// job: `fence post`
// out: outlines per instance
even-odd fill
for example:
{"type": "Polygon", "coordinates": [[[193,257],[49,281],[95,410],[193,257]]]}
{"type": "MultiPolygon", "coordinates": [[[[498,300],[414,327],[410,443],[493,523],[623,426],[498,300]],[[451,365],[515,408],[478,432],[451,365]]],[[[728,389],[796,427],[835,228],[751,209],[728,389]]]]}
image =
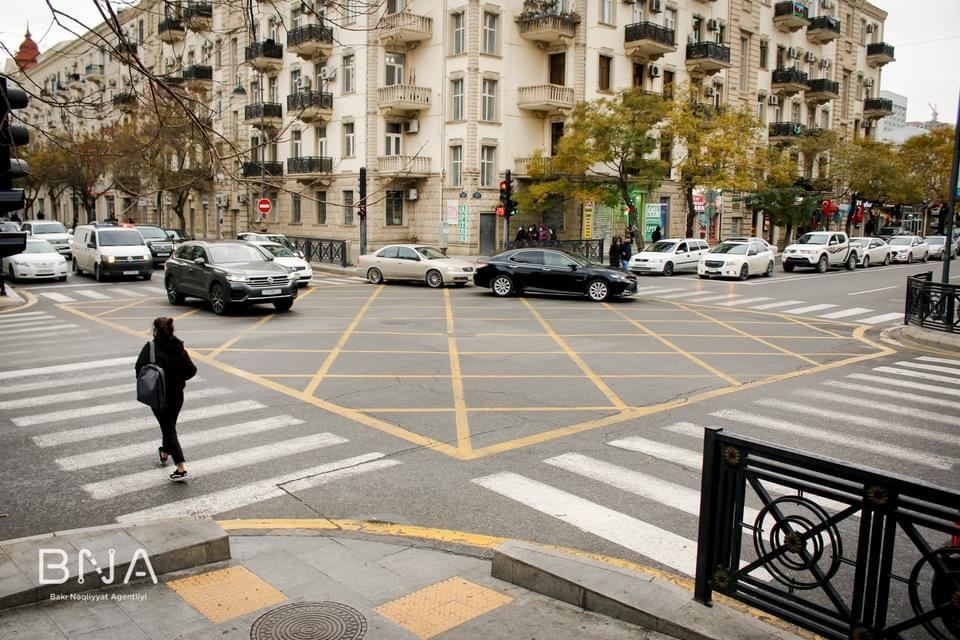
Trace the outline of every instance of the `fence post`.
{"type": "Polygon", "coordinates": [[[715,546],[711,536],[716,520],[716,492],[717,488],[716,471],[719,460],[717,445],[717,438],[722,429],[708,426],[704,432],[701,478],[701,498],[699,520],[694,597],[696,601],[712,607],[711,593],[712,595],[711,578],[712,567],[715,563],[715,546]]]}

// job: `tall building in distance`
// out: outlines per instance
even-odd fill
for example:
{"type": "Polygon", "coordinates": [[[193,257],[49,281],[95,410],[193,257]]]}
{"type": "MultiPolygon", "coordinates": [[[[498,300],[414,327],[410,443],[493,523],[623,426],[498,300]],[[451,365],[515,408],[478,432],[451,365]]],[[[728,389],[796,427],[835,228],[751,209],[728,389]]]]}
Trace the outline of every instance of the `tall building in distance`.
{"type": "MultiPolygon", "coordinates": [[[[389,0],[377,6],[350,0],[330,4],[317,0],[257,0],[249,14],[235,10],[236,3],[145,0],[119,14],[120,33],[100,24],[89,35],[42,52],[32,65],[11,75],[39,97],[31,102],[30,121],[41,130],[91,131],[109,122],[149,116],[149,96],[160,89],[183,97],[207,125],[213,181],[191,197],[186,230],[202,237],[228,237],[259,226],[290,235],[357,241],[360,167],[366,167],[369,246],[414,239],[435,244],[443,234],[453,254],[490,254],[503,244],[503,227],[496,215],[499,181],[509,168],[517,190],[529,183],[529,159],[537,152],[552,155],[574,106],[633,86],[668,98],[691,85],[705,104],[746,106],[754,111],[771,144],[788,143],[808,128],[833,129],[843,138],[876,137],[878,120],[895,112],[892,99],[880,95],[882,67],[895,59],[893,44],[883,40],[886,13],[863,0],[511,0],[497,4],[476,0],[389,0]],[[271,199],[273,209],[262,221],[253,204],[262,196],[271,199]]],[[[141,192],[122,191],[105,175],[97,190],[97,215],[174,225],[168,201],[149,190],[150,176],[143,176],[141,192]]],[[[675,181],[667,178],[655,193],[642,194],[641,211],[654,216],[669,236],[683,234],[686,205],[675,181]]],[[[727,195],[699,231],[708,238],[759,231],[758,220],[727,195]]],[[[511,223],[555,226],[561,239],[583,236],[583,203],[566,202],[535,220],[521,211],[511,223]]],[[[597,205],[592,212],[592,237],[621,233],[626,223],[622,211],[597,205]]],[[[74,202],[42,193],[34,208],[69,223],[76,217],[74,202]]]]}

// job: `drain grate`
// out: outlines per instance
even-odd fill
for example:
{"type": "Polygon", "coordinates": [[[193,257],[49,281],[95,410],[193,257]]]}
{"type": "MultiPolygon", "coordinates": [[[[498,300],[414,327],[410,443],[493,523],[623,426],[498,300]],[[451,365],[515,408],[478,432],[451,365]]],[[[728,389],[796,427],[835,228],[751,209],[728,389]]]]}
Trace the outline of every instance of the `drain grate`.
{"type": "Polygon", "coordinates": [[[360,640],[366,635],[367,625],[365,617],[352,607],[337,602],[308,602],[287,604],[273,609],[258,618],[251,627],[250,640],[360,640]]]}

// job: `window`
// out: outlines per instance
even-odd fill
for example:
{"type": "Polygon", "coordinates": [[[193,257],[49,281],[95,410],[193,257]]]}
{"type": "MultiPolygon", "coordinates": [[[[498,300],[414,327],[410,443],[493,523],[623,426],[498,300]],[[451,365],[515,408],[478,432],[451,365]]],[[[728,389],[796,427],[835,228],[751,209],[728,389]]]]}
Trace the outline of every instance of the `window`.
{"type": "Polygon", "coordinates": [[[327,225],[327,202],[326,204],[327,194],[325,191],[317,191],[315,194],[316,202],[315,206],[316,208],[316,224],[321,225],[327,225]]]}
{"type": "Polygon", "coordinates": [[[343,93],[353,93],[355,90],[355,62],[354,55],[343,55],[343,93]]]}
{"type": "Polygon", "coordinates": [[[302,224],[301,211],[301,195],[296,193],[291,194],[291,218],[290,220],[291,224],[302,224]]]}
{"type": "Polygon", "coordinates": [[[671,30],[676,30],[677,18],[677,10],[672,8],[667,8],[664,14],[664,25],[666,29],[671,30]]]}
{"type": "Polygon", "coordinates": [[[400,259],[414,261],[419,261],[420,259],[416,251],[409,247],[402,247],[398,247],[397,253],[397,257],[400,259]]]}
{"type": "Polygon", "coordinates": [[[604,24],[613,24],[614,21],[613,16],[613,4],[612,0],[601,0],[600,5],[600,14],[599,21],[604,24]]]}
{"type": "Polygon", "coordinates": [[[327,130],[326,126],[319,126],[315,128],[316,134],[316,142],[315,146],[318,156],[323,157],[328,157],[327,138],[327,130]]]}
{"type": "Polygon", "coordinates": [[[666,70],[663,73],[663,97],[668,100],[672,100],[673,99],[675,83],[675,72],[666,70]]]}
{"type": "Polygon", "coordinates": [[[395,190],[391,191],[387,191],[385,204],[386,208],[386,213],[385,224],[388,226],[398,226],[403,224],[403,191],[395,190]]]}
{"type": "Polygon", "coordinates": [[[765,39],[760,40],[759,61],[759,67],[762,69],[768,69],[769,41],[765,39]]]}
{"type": "Polygon", "coordinates": [[[766,113],[767,95],[760,94],[757,99],[756,114],[757,120],[762,124],[766,124],[766,113]]]}
{"type": "Polygon", "coordinates": [[[739,90],[744,91],[748,90],[749,76],[749,60],[751,47],[750,44],[750,37],[747,33],[740,36],[740,64],[738,84],[739,90]]]}
{"type": "Polygon", "coordinates": [[[399,53],[385,53],[386,72],[385,77],[385,86],[400,85],[404,84],[404,76],[405,54],[399,53]]]}
{"type": "Polygon", "coordinates": [[[498,27],[499,15],[491,12],[484,12],[482,26],[482,53],[494,55],[498,52],[498,38],[497,33],[498,27]]]}
{"type": "MultiPolygon", "coordinates": [[[[279,223],[279,216],[278,207],[274,206],[271,211],[270,216],[270,222],[275,223],[279,223]]],[[[279,193],[276,191],[271,191],[266,193],[266,197],[273,203],[279,203],[279,193]]]]}
{"type": "Polygon", "coordinates": [[[451,55],[459,55],[465,53],[466,48],[465,43],[465,14],[462,11],[451,14],[451,55]]]}
{"type": "Polygon", "coordinates": [[[485,145],[481,147],[480,170],[480,187],[493,187],[496,181],[496,157],[497,147],[485,145]]]}
{"type": "Polygon", "coordinates": [[[451,113],[450,120],[455,121],[460,121],[464,120],[464,81],[461,77],[450,81],[451,109],[451,113]]]}
{"type": "Polygon", "coordinates": [[[343,5],[344,24],[356,24],[357,16],[359,12],[357,6],[359,0],[344,0],[343,5]]]}
{"type": "Polygon", "coordinates": [[[498,80],[492,79],[483,79],[482,85],[481,108],[481,120],[488,122],[496,121],[497,117],[496,101],[498,80]]]}
{"type": "Polygon", "coordinates": [[[450,171],[450,186],[462,186],[463,170],[463,149],[462,145],[452,145],[450,148],[450,156],[451,160],[450,171]]]}
{"type": "Polygon", "coordinates": [[[344,140],[344,146],[343,157],[353,157],[355,153],[355,126],[353,122],[349,122],[343,124],[344,140]]]}
{"type": "Polygon", "coordinates": [[[612,57],[604,55],[600,55],[599,58],[598,91],[610,91],[611,87],[611,79],[612,57]]]}
{"type": "Polygon", "coordinates": [[[354,192],[351,190],[344,190],[342,193],[343,208],[344,214],[344,224],[349,225],[354,225],[354,192]]]}
{"type": "Polygon", "coordinates": [[[406,5],[405,0],[387,0],[387,13],[390,14],[400,13],[405,9],[406,5]]]}
{"type": "Polygon", "coordinates": [[[291,157],[298,158],[302,156],[302,132],[299,130],[292,131],[291,148],[291,157]]]}
{"type": "Polygon", "coordinates": [[[400,122],[387,122],[385,126],[385,156],[397,156],[401,155],[401,142],[402,126],[400,122]]]}

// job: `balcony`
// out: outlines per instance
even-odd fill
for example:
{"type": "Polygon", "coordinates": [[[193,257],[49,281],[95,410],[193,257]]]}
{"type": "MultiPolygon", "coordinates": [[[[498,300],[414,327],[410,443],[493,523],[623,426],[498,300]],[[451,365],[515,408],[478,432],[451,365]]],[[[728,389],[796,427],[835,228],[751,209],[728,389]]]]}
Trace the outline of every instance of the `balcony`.
{"type": "Polygon", "coordinates": [[[787,95],[792,95],[808,89],[808,74],[798,69],[775,69],[771,75],[771,89],[776,92],[781,92],[787,95]]]}
{"type": "Polygon", "coordinates": [[[247,178],[274,177],[283,177],[283,166],[282,162],[276,161],[268,161],[264,162],[252,161],[245,161],[242,165],[242,177],[247,178]]]}
{"type": "Polygon", "coordinates": [[[312,61],[326,60],[332,52],[333,46],[333,28],[320,24],[308,24],[295,28],[287,34],[287,49],[305,60],[312,61]]]}
{"type": "Polygon", "coordinates": [[[163,42],[170,44],[174,44],[182,41],[185,36],[185,28],[181,20],[172,18],[168,18],[158,23],[158,38],[163,42]]]}
{"type": "Polygon", "coordinates": [[[893,114],[893,103],[891,99],[877,98],[869,98],[864,101],[863,117],[866,119],[877,119],[889,116],[893,114]]]}
{"type": "Polygon", "coordinates": [[[809,80],[807,84],[808,87],[805,93],[805,98],[808,102],[817,103],[822,103],[839,98],[839,82],[830,80],[825,78],[809,80]]]}
{"type": "Polygon", "coordinates": [[[663,54],[674,52],[678,49],[675,40],[675,31],[650,22],[643,22],[626,25],[625,30],[624,45],[627,57],[637,56],[652,61],[660,58],[663,54]]]}
{"type": "Polygon", "coordinates": [[[378,164],[378,170],[380,175],[401,178],[405,177],[418,178],[428,177],[430,173],[431,158],[420,156],[408,156],[393,155],[389,156],[380,156],[377,158],[378,164]]]}
{"type": "Polygon", "coordinates": [[[66,76],[66,82],[71,89],[80,90],[84,89],[84,81],[80,73],[67,73],[66,76]]]}
{"type": "Polygon", "coordinates": [[[810,24],[809,12],[809,8],[801,2],[790,0],[778,2],[774,5],[774,26],[779,30],[786,33],[793,32],[806,27],[810,24]]]}
{"type": "Polygon", "coordinates": [[[539,112],[547,114],[568,113],[574,108],[574,88],[553,84],[541,84],[543,85],[522,86],[518,88],[518,108],[539,112]]]}
{"type": "Polygon", "coordinates": [[[251,64],[257,71],[269,73],[279,71],[283,66],[283,47],[271,40],[261,42],[245,47],[244,54],[245,61],[251,64]]]}
{"type": "Polygon", "coordinates": [[[303,91],[287,96],[287,110],[288,114],[306,123],[326,122],[331,119],[333,108],[333,94],[328,92],[308,91],[303,91]]]}
{"type": "Polygon", "coordinates": [[[804,134],[806,127],[802,123],[788,122],[769,123],[768,134],[768,140],[771,142],[785,142],[794,141],[804,134]]]}
{"type": "Polygon", "coordinates": [[[139,53],[139,46],[137,43],[124,41],[117,44],[116,48],[116,52],[123,62],[127,62],[137,58],[139,53]]]}
{"type": "Polygon", "coordinates": [[[551,166],[552,158],[548,156],[542,156],[538,158],[530,157],[524,157],[514,158],[514,162],[513,177],[529,177],[532,170],[538,175],[550,174],[551,170],[551,166]]]}
{"type": "Polygon", "coordinates": [[[569,45],[575,36],[576,26],[581,20],[578,14],[545,14],[525,12],[515,18],[521,37],[534,42],[542,48],[558,45],[569,45]]]}
{"type": "Polygon", "coordinates": [[[402,84],[400,85],[392,85],[378,88],[378,100],[380,109],[387,114],[401,114],[405,112],[416,112],[430,108],[432,92],[430,88],[402,84]]]}
{"type": "Polygon", "coordinates": [[[731,67],[730,59],[731,51],[729,47],[712,42],[701,42],[686,45],[686,65],[689,73],[702,75],[706,74],[711,75],[731,67]]]}
{"type": "Polygon", "coordinates": [[[888,63],[895,61],[894,52],[894,46],[881,42],[879,43],[871,43],[867,45],[867,49],[866,60],[869,65],[876,67],[881,67],[888,63]]]}
{"type": "Polygon", "coordinates": [[[380,22],[380,32],[379,37],[381,45],[390,46],[403,44],[409,48],[417,46],[422,41],[429,40],[432,36],[432,18],[415,14],[407,11],[385,15],[380,22]]]}
{"type": "Polygon", "coordinates": [[[182,76],[188,87],[195,90],[200,90],[207,89],[212,86],[213,78],[213,70],[212,66],[206,65],[192,65],[183,69],[182,76]]]}
{"type": "Polygon", "coordinates": [[[184,10],[183,21],[186,27],[192,31],[197,32],[206,32],[211,30],[213,21],[213,9],[212,2],[189,2],[184,10]]]}
{"type": "Polygon", "coordinates": [[[86,78],[92,82],[102,85],[104,81],[104,65],[100,64],[88,64],[85,68],[85,72],[86,78]]]}
{"type": "Polygon", "coordinates": [[[120,93],[113,96],[112,101],[113,106],[119,108],[120,110],[128,113],[136,109],[138,103],[136,95],[132,92],[127,91],[120,93]]]}
{"type": "Polygon", "coordinates": [[[812,19],[807,29],[807,38],[812,42],[818,44],[825,44],[834,40],[840,36],[841,32],[841,24],[840,20],[831,16],[822,16],[812,19]]]}
{"type": "Polygon", "coordinates": [[[279,129],[282,124],[282,105],[278,103],[255,103],[244,106],[244,121],[253,126],[263,129],[279,129]]]}
{"type": "Polygon", "coordinates": [[[287,159],[287,175],[291,177],[313,179],[317,178],[319,174],[327,175],[333,172],[333,159],[330,157],[291,157],[287,159]]]}

